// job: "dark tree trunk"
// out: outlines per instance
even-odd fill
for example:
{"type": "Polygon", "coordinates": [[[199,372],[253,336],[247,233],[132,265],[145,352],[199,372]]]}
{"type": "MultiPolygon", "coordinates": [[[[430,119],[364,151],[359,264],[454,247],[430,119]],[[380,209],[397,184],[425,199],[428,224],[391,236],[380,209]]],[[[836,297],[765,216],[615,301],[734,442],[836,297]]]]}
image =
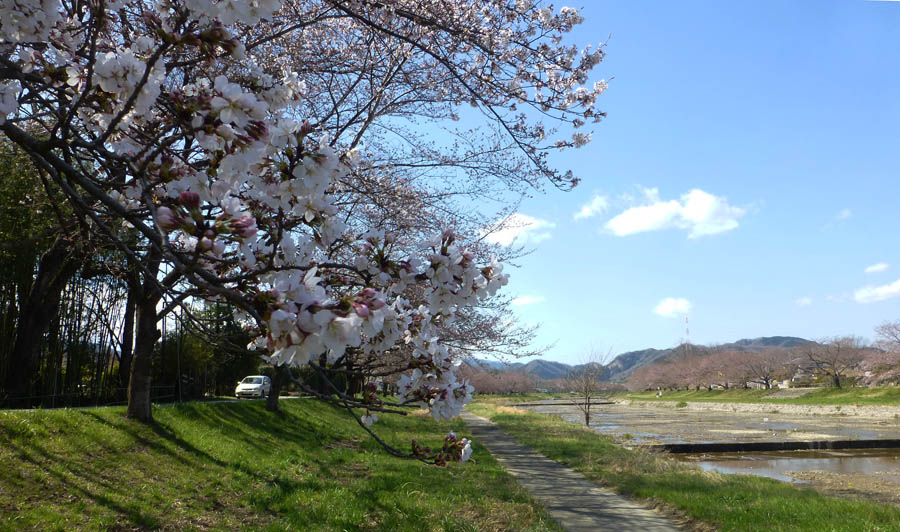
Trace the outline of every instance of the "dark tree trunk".
{"type": "Polygon", "coordinates": [[[327,355],[323,352],[319,358],[318,364],[322,371],[317,373],[316,378],[316,389],[320,394],[329,395],[335,391],[331,388],[331,384],[328,377],[326,368],[327,362],[327,355]]]}
{"type": "Polygon", "coordinates": [[[287,378],[287,368],[283,365],[276,366],[272,380],[270,392],[266,399],[266,410],[273,412],[279,412],[279,406],[278,401],[281,390],[287,378]]]}
{"type": "Polygon", "coordinates": [[[363,390],[364,380],[362,375],[352,373],[353,369],[354,369],[352,361],[347,360],[346,369],[348,372],[346,375],[346,388],[345,393],[350,396],[355,396],[361,394],[363,390]]]}
{"type": "Polygon", "coordinates": [[[62,290],[77,271],[80,261],[81,255],[68,240],[61,238],[55,241],[53,245],[40,259],[36,278],[27,294],[20,293],[23,303],[20,308],[13,346],[10,356],[10,367],[5,384],[5,388],[11,399],[9,406],[27,407],[31,405],[29,397],[32,393],[37,367],[36,360],[45,334],[50,324],[59,311],[62,290]]]}
{"type": "Polygon", "coordinates": [[[128,388],[130,376],[130,370],[132,361],[134,344],[135,310],[135,300],[139,287],[129,284],[128,294],[126,302],[124,321],[122,328],[122,342],[119,366],[119,388],[128,388]]]}
{"type": "Polygon", "coordinates": [[[152,422],[151,401],[151,370],[153,349],[161,334],[157,327],[159,317],[155,308],[162,297],[156,276],[160,265],[160,254],[152,250],[145,265],[146,271],[142,272],[143,281],[135,306],[136,333],[128,391],[127,417],[144,422],[152,422]]]}
{"type": "Polygon", "coordinates": [[[834,387],[841,389],[841,383],[840,376],[837,374],[832,374],[832,379],[834,387]]]}

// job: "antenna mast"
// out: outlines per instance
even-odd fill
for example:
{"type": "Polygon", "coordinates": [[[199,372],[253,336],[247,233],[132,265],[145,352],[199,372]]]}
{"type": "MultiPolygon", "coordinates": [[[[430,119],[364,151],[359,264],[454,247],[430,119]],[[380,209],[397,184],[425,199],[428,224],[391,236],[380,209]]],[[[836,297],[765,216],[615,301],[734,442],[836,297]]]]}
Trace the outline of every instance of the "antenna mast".
{"type": "Polygon", "coordinates": [[[688,358],[692,355],[692,348],[690,340],[689,317],[687,312],[684,317],[685,321],[685,357],[688,358]]]}

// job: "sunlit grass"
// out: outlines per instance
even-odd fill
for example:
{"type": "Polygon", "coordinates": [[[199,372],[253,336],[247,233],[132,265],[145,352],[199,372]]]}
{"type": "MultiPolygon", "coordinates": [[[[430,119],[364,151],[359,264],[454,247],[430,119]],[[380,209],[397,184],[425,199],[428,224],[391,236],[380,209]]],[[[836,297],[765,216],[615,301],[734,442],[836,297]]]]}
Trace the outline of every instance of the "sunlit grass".
{"type": "Polygon", "coordinates": [[[515,413],[481,401],[468,407],[473,413],[490,418],[506,432],[520,441],[551,458],[577,470],[601,484],[608,485],[621,492],[665,504],[693,521],[714,526],[716,530],[740,532],[883,532],[900,530],[900,509],[876,503],[826,497],[811,489],[803,489],[770,479],[745,475],[724,475],[713,472],[704,472],[660,454],[626,449],[616,444],[609,438],[577,424],[566,422],[555,416],[519,411],[515,413]]]}
{"type": "MultiPolygon", "coordinates": [[[[125,419],[122,408],[0,413],[0,530],[322,530],[454,530],[559,530],[549,518],[476,441],[472,462],[440,468],[389,456],[342,411],[312,400],[282,400],[283,415],[266,412],[262,401],[220,404],[187,404],[155,408],[155,425],[148,426],[125,419]]],[[[383,416],[377,426],[391,443],[407,448],[414,437],[436,445],[450,428],[466,434],[462,422],[439,424],[425,416],[383,416]]]]}
{"type": "Polygon", "coordinates": [[[839,388],[827,387],[819,388],[800,397],[788,398],[767,397],[775,390],[728,389],[704,390],[664,391],[659,398],[656,391],[618,393],[615,397],[635,400],[654,401],[719,402],[743,402],[810,405],[820,404],[827,405],[891,405],[900,406],[900,387],[851,387],[839,388]]]}

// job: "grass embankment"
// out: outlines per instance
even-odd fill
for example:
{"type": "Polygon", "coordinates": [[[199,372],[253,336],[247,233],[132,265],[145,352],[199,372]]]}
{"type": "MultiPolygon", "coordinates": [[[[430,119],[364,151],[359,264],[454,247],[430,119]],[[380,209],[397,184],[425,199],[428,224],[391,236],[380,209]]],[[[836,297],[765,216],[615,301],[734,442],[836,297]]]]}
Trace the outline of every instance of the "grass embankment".
{"type": "Polygon", "coordinates": [[[573,399],[577,397],[573,394],[567,393],[536,393],[511,394],[507,395],[497,394],[477,394],[477,401],[480,403],[502,405],[526,403],[536,401],[542,401],[554,399],[573,399]]]}
{"type": "MultiPolygon", "coordinates": [[[[310,400],[282,401],[282,416],[266,412],[261,401],[219,404],[187,404],[155,408],[155,425],[148,426],[125,419],[123,408],[21,412],[0,412],[0,530],[410,530],[560,530],[476,441],[472,462],[440,468],[389,456],[356,425],[344,411],[310,400]]],[[[437,447],[448,430],[466,433],[463,422],[437,424],[429,417],[413,415],[402,418],[385,415],[376,426],[388,441],[407,450],[413,437],[437,447]]]]}
{"type": "Polygon", "coordinates": [[[530,413],[520,410],[480,402],[468,407],[473,413],[492,419],[500,428],[526,445],[551,458],[583,473],[589,478],[623,493],[667,504],[694,520],[713,525],[720,531],[763,532],[883,532],[900,530],[900,508],[875,503],[826,497],[811,489],[803,489],[770,479],[744,475],[724,475],[713,472],[704,472],[663,455],[637,450],[629,450],[617,445],[609,438],[593,431],[550,415],[530,413]]]}
{"type": "Polygon", "coordinates": [[[654,401],[718,402],[813,405],[865,405],[900,406],[900,387],[860,387],[830,388],[817,389],[799,397],[789,398],[766,397],[775,390],[745,390],[741,389],[688,391],[666,391],[658,398],[655,391],[616,394],[616,397],[635,400],[654,401]]]}

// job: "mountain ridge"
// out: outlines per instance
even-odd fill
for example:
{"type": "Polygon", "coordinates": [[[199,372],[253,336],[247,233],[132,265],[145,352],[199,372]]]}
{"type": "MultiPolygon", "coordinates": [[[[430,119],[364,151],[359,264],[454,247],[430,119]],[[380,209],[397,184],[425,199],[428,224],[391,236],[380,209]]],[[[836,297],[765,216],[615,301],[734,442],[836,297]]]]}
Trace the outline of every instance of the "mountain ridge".
{"type": "MultiPolygon", "coordinates": [[[[503,372],[520,372],[544,380],[564,378],[574,370],[581,368],[585,364],[571,365],[560,362],[541,359],[537,359],[524,363],[518,362],[506,363],[494,360],[473,359],[466,362],[471,366],[503,372]]],[[[649,348],[621,353],[604,366],[605,380],[614,381],[624,381],[638,368],[664,359],[683,350],[685,346],[681,345],[672,348],[664,349],[649,348]]],[[[690,345],[690,349],[699,354],[710,352],[714,349],[727,349],[752,352],[773,348],[791,348],[809,344],[814,342],[803,338],[790,336],[771,336],[767,337],[747,338],[711,347],[690,345]]]]}

